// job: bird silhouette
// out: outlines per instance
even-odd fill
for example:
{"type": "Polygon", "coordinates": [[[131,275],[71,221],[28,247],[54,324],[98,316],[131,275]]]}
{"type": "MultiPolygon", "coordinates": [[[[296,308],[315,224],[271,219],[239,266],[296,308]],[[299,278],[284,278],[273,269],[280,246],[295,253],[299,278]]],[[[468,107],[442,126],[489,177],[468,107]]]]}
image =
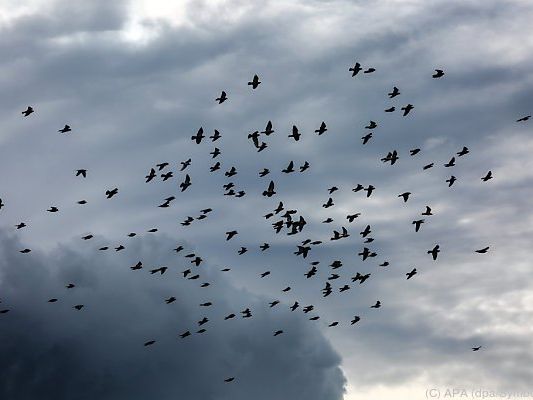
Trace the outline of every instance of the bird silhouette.
{"type": "Polygon", "coordinates": [[[434,78],[439,78],[443,76],[444,76],[444,74],[443,70],[439,69],[435,69],[435,73],[431,76],[434,78]]]}
{"type": "Polygon", "coordinates": [[[292,134],[288,135],[289,138],[293,138],[295,141],[299,141],[301,134],[299,132],[298,128],[294,125],[293,124],[292,130],[292,134]]]}
{"type": "Polygon", "coordinates": [[[424,219],[420,219],[420,220],[411,221],[413,222],[411,223],[415,225],[415,232],[418,232],[420,230],[421,224],[422,224],[426,221],[424,219]]]}
{"type": "Polygon", "coordinates": [[[214,129],[214,134],[208,138],[212,139],[212,142],[214,142],[219,139],[221,138],[221,136],[220,132],[216,129],[214,129]]]}
{"type": "Polygon", "coordinates": [[[183,182],[181,182],[179,186],[180,186],[182,192],[186,190],[191,184],[191,179],[189,175],[187,173],[185,179],[183,182]]]}
{"type": "Polygon", "coordinates": [[[266,197],[271,197],[276,194],[275,189],[275,185],[273,181],[270,181],[267,190],[263,191],[262,195],[266,197]]]}
{"type": "Polygon", "coordinates": [[[315,133],[319,134],[317,135],[322,135],[324,133],[328,130],[324,121],[323,120],[319,128],[320,129],[315,130],[315,133]]]}
{"type": "Polygon", "coordinates": [[[67,133],[71,131],[72,130],[70,126],[68,125],[64,125],[64,127],[62,129],[58,130],[58,132],[63,133],[67,133]]]}
{"type": "Polygon", "coordinates": [[[197,132],[197,134],[192,136],[191,139],[192,140],[196,142],[196,144],[200,144],[203,138],[205,137],[203,133],[204,132],[202,127],[201,126],[197,132]]]}
{"type": "Polygon", "coordinates": [[[394,86],[392,91],[388,93],[389,98],[393,98],[401,94],[400,93],[400,92],[398,88],[394,86]]]}
{"type": "Polygon", "coordinates": [[[408,104],[400,109],[403,111],[404,111],[403,116],[407,116],[411,111],[415,107],[411,104],[408,104]]]}
{"type": "Polygon", "coordinates": [[[427,251],[427,254],[431,254],[433,259],[433,260],[437,260],[438,253],[440,252],[440,247],[437,243],[437,245],[435,245],[433,249],[427,251]]]}
{"type": "Polygon", "coordinates": [[[258,75],[254,75],[252,81],[249,81],[248,84],[250,86],[252,86],[252,89],[256,89],[259,85],[260,83],[258,75]]]}
{"type": "Polygon", "coordinates": [[[25,117],[27,117],[34,112],[34,109],[30,106],[28,106],[26,110],[22,111],[22,115],[25,117]]]}
{"type": "Polygon", "coordinates": [[[352,72],[352,77],[355,77],[362,69],[362,68],[359,62],[356,62],[353,67],[351,67],[349,68],[349,72],[352,72]]]}
{"type": "Polygon", "coordinates": [[[487,181],[493,178],[492,171],[489,170],[485,176],[480,179],[484,182],[488,182],[487,181]]]}
{"type": "Polygon", "coordinates": [[[222,91],[220,96],[216,98],[216,101],[220,104],[221,104],[227,100],[227,95],[225,91],[222,91]]]}

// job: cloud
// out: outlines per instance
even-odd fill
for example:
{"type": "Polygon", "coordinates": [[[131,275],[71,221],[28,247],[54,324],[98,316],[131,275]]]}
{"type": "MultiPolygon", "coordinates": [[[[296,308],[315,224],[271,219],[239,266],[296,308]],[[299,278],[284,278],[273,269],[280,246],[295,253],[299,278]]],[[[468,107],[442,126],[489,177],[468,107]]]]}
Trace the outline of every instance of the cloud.
{"type": "MultiPolygon", "coordinates": [[[[531,240],[529,151],[528,124],[515,124],[517,118],[531,113],[533,78],[530,69],[532,44],[527,33],[533,10],[527,2],[469,1],[383,1],[344,1],[188,2],[174,15],[172,7],[151,8],[138,2],[76,4],[60,2],[17,13],[2,27],[0,71],[1,171],[10,171],[2,183],[2,225],[8,230],[23,219],[29,226],[5,245],[16,266],[42,253],[49,264],[23,276],[59,281],[79,278],[107,293],[122,292],[121,301],[145,314],[158,307],[163,294],[126,269],[133,256],[121,264],[128,274],[110,275],[123,253],[111,256],[79,250],[79,237],[90,232],[97,236],[88,247],[125,244],[128,251],[141,258],[140,242],[126,240],[125,233],[155,227],[174,239],[191,243],[212,265],[233,267],[218,297],[232,291],[225,312],[242,307],[281,297],[280,289],[290,285],[293,289],[282,299],[314,305],[321,319],[317,324],[343,359],[342,366],[352,388],[403,387],[431,382],[473,382],[502,387],[523,387],[531,351],[526,339],[529,307],[526,247],[531,240]],[[273,234],[271,221],[262,217],[281,201],[287,209],[297,209],[309,222],[302,234],[291,237],[273,234]],[[54,254],[69,254],[89,265],[76,275],[55,275],[54,254]],[[378,258],[362,263],[356,254],[364,247],[358,233],[371,224],[378,258]],[[270,119],[276,132],[268,138],[269,149],[256,153],[246,134],[263,128],[270,119]],[[166,182],[144,183],[144,176],[155,163],[168,161],[176,177],[166,182]],[[223,196],[224,172],[234,165],[239,173],[231,181],[247,192],[241,200],[223,196]],[[322,299],[320,290],[332,272],[328,266],[334,259],[344,262],[332,296],[322,299]],[[216,143],[192,144],[189,137],[201,126],[209,133],[218,128],[224,137],[216,143]],[[305,261],[292,255],[298,242],[308,238],[324,240],[305,261]],[[179,162],[191,157],[192,188],[179,193],[179,162]],[[207,206],[215,210],[208,219],[183,228],[178,223],[207,206]],[[351,79],[348,69],[355,61],[377,68],[375,73],[351,79]],[[412,224],[427,204],[436,212],[415,235],[412,224]],[[391,104],[399,108],[409,102],[416,106],[410,117],[382,113],[391,104]],[[291,159],[297,166],[308,160],[312,166],[306,173],[280,173],[291,159]],[[221,173],[208,173],[213,161],[208,154],[216,146],[221,149],[221,173]],[[371,142],[363,147],[360,140],[370,119],[379,122],[371,142]],[[449,169],[442,165],[465,145],[472,151],[449,169]],[[377,186],[371,199],[351,191],[358,183],[377,186]],[[269,200],[260,196],[270,179],[275,179],[278,196],[269,200]],[[400,161],[392,167],[378,161],[391,150],[398,150],[400,161]],[[346,226],[351,236],[344,241],[330,242],[332,231],[346,226]],[[333,195],[335,207],[322,209],[328,188],[335,185],[341,189],[333,195]],[[373,273],[364,286],[350,283],[356,271],[373,273]],[[434,264],[425,251],[440,242],[443,252],[434,264]],[[252,93],[246,82],[257,72],[264,83],[252,93]],[[304,136],[297,144],[286,138],[295,123],[304,136]],[[316,278],[302,276],[314,260],[321,261],[316,278]],[[56,131],[67,122],[74,128],[71,136],[59,136],[56,131]],[[156,208],[170,194],[178,199],[169,209],[156,208]],[[23,120],[19,112],[31,103],[37,113],[23,120]],[[104,199],[104,190],[117,186],[120,194],[111,200],[104,199]],[[75,168],[88,168],[87,180],[73,177],[75,168]],[[214,100],[223,89],[230,99],[219,107],[214,100]],[[406,205],[396,197],[407,189],[414,193],[406,205]],[[446,76],[438,80],[430,78],[434,68],[444,68],[446,76]],[[324,119],[329,131],[320,137],[313,133],[324,119]],[[234,228],[240,234],[228,244],[223,233],[234,228]],[[479,258],[473,250],[490,244],[488,256],[479,258]],[[404,274],[415,266],[420,273],[407,283],[404,274]],[[490,168],[496,178],[485,184],[479,180],[490,168]],[[485,352],[470,354],[469,347],[483,342],[485,352]],[[402,94],[392,101],[386,95],[396,85],[402,94]],[[35,249],[27,258],[17,253],[22,246],[35,249]],[[352,225],[346,219],[346,213],[362,212],[352,225]],[[56,216],[43,211],[51,204],[61,208],[56,216]],[[268,166],[271,176],[259,180],[258,171],[268,166]],[[444,182],[452,174],[459,179],[452,189],[444,182]],[[264,240],[273,246],[263,254],[257,248],[264,240]],[[383,301],[383,309],[369,310],[376,298],[383,301]],[[348,324],[355,313],[363,319],[354,327],[348,324]],[[250,249],[243,257],[235,254],[240,245],[250,249]],[[417,146],[423,150],[413,158],[407,151],[417,146]],[[337,293],[343,284],[353,285],[347,293],[337,293]],[[273,272],[267,279],[257,278],[265,269],[273,272]],[[89,200],[86,207],[74,203],[81,198],[89,200]],[[340,321],[339,328],[326,328],[334,320],[340,321]],[[389,269],[376,266],[384,261],[392,263],[389,269]],[[108,267],[91,272],[100,261],[108,267]],[[333,216],[332,225],[320,222],[333,216]],[[421,168],[432,161],[432,170],[421,168]]],[[[185,321],[168,315],[170,306],[141,323],[128,313],[124,319],[146,337],[171,330],[150,349],[139,348],[133,357],[164,353],[183,325],[195,322],[196,299],[183,310],[185,321]],[[149,329],[152,322],[162,329],[149,329]]],[[[271,347],[234,335],[257,354],[277,355],[271,347]]],[[[49,304],[37,302],[27,312],[28,321],[50,312],[49,304]]],[[[255,371],[238,363],[248,382],[260,382],[265,370],[255,371]]],[[[75,320],[62,318],[47,336],[77,325],[75,320]]],[[[334,354],[317,352],[315,362],[338,366],[334,354]]],[[[116,311],[99,304],[100,319],[113,324],[116,311]]],[[[332,366],[331,393],[341,393],[342,381],[332,366]]],[[[63,312],[76,317],[91,315],[92,305],[76,315],[69,304],[63,312]]],[[[96,362],[86,352],[77,355],[71,363],[96,362]]],[[[241,351],[210,337],[228,355],[241,351]]],[[[287,342],[276,349],[296,360],[287,342]]],[[[158,245],[150,242],[146,254],[152,260],[158,245]]]]}
{"type": "Polygon", "coordinates": [[[147,397],[170,398],[179,394],[191,399],[291,398],[341,399],[343,392],[344,378],[339,366],[340,358],[312,323],[290,312],[286,303],[270,310],[265,298],[236,289],[214,268],[202,266],[196,269],[212,286],[201,289],[196,281],[184,280],[180,273],[187,259],[170,254],[173,243],[168,237],[144,237],[136,239],[128,254],[98,255],[86,250],[76,251],[70,242],[48,253],[34,252],[24,255],[13,253],[20,245],[16,239],[2,232],[1,247],[0,289],[2,294],[2,308],[9,308],[10,312],[2,315],[0,368],[3,372],[0,381],[1,398],[31,399],[38,397],[45,399],[142,399],[147,397]],[[170,269],[162,276],[149,274],[148,269],[167,264],[170,269]],[[205,316],[209,318],[204,334],[196,334],[197,322],[205,316]],[[247,307],[253,311],[252,319],[241,319],[240,311],[247,307]],[[128,269],[141,259],[146,267],[138,272],[128,269]],[[182,339],[177,336],[189,329],[194,336],[182,339]],[[237,320],[223,320],[231,311],[239,316],[237,320]],[[236,381],[229,385],[222,381],[229,376],[236,376],[236,381]],[[177,302],[166,305],[164,299],[175,295],[177,302]],[[142,346],[147,340],[157,340],[151,348],[142,346]],[[285,333],[278,337],[271,336],[279,328],[285,333]],[[84,308],[77,312],[72,306],[84,303],[84,308]],[[200,307],[199,303],[213,302],[212,307],[200,307]],[[69,283],[77,285],[72,290],[63,287],[69,283]],[[49,298],[58,298],[57,303],[47,303],[49,298]]]}

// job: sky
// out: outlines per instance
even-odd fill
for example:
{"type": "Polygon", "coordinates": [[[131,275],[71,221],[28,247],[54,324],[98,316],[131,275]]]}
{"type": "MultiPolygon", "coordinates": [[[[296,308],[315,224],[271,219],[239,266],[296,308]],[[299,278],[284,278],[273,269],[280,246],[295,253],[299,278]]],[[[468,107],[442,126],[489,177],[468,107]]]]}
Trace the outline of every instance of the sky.
{"type": "Polygon", "coordinates": [[[525,0],[244,1],[240,0],[185,1],[125,0],[114,1],[2,0],[0,6],[0,199],[0,309],[0,350],[0,398],[5,399],[191,399],[319,399],[324,400],[421,399],[454,391],[533,394],[532,293],[531,263],[533,174],[531,121],[516,122],[533,112],[533,66],[532,3],[525,0]],[[275,233],[271,224],[282,216],[265,218],[281,202],[308,222],[300,234],[275,233]],[[269,146],[258,153],[247,134],[264,129],[270,120],[275,133],[259,138],[269,146]],[[306,258],[293,254],[305,239],[317,241],[306,258]],[[170,163],[150,183],[144,181],[151,168],[164,161],[170,163]],[[246,193],[240,198],[224,195],[228,181],[246,193]],[[376,71],[353,76],[348,69],[356,63],[376,71]],[[374,241],[365,244],[359,232],[370,224],[374,241]],[[184,227],[181,223],[189,216],[197,218],[206,207],[214,211],[184,227]],[[371,196],[351,190],[359,184],[377,188],[371,196]],[[380,160],[395,149],[400,157],[393,166],[380,160]],[[272,179],[278,193],[270,198],[261,195],[272,179]],[[350,280],[357,272],[372,275],[363,285],[350,280]],[[331,242],[334,230],[348,229],[349,237],[331,242]],[[366,246],[378,255],[363,261],[358,254],[366,246]],[[202,126],[206,137],[199,145],[190,139],[202,126]],[[193,184],[182,193],[179,184],[188,173],[193,184]],[[262,82],[255,91],[247,83],[256,73],[262,82]],[[318,262],[316,276],[305,278],[311,262],[318,262]],[[302,135],[298,142],[288,137],[294,124],[302,135]],[[186,268],[201,276],[195,281],[182,276],[186,268]],[[436,261],[427,252],[437,244],[441,247],[436,261]],[[321,291],[329,281],[334,293],[324,298],[321,291]],[[198,267],[190,263],[191,252],[203,259],[198,267]],[[323,120],[329,129],[322,136],[315,133],[323,120]],[[156,207],[171,195],[175,197],[168,208],[156,207]],[[409,103],[415,108],[405,117],[400,109],[409,103]],[[293,160],[296,173],[280,172],[293,160]],[[119,194],[107,200],[105,192],[116,187],[119,194]],[[221,104],[214,100],[225,90],[228,100],[221,104]],[[216,128],[222,137],[214,143],[209,138],[216,128]],[[73,130],[65,135],[57,132],[67,123],[73,130]],[[26,118],[21,114],[29,105],[36,111],[26,118]],[[163,266],[169,269],[162,275],[149,271],[163,266]],[[435,69],[444,70],[444,77],[432,79],[435,69]],[[238,173],[230,178],[223,174],[233,166],[238,173]],[[391,88],[397,87],[401,95],[389,99],[391,88]],[[361,137],[371,132],[373,138],[364,146],[361,137]],[[183,172],[180,163],[190,158],[192,164],[183,172]],[[424,218],[419,233],[411,222],[424,218]],[[253,317],[243,319],[241,311],[250,308],[253,317]],[[196,333],[204,316],[206,333],[196,333]],[[217,146],[222,154],[215,159],[209,154],[217,146]],[[465,157],[456,155],[465,145],[470,151],[465,157]],[[415,267],[418,273],[408,281],[405,275],[415,267]],[[77,169],[87,169],[87,177],[75,176],[77,169]],[[458,179],[451,188],[445,181],[453,175],[458,179]],[[234,230],[239,233],[227,242],[226,232],[234,230]],[[160,174],[171,171],[174,175],[164,182],[160,174]],[[430,205],[434,216],[419,215],[430,205]],[[335,260],[343,262],[338,270],[329,266],[335,260]],[[271,247],[264,252],[258,247],[267,241],[271,247]],[[410,191],[407,203],[397,196],[410,191]],[[443,166],[455,156],[455,167],[443,166]],[[360,213],[352,223],[345,216],[360,213]],[[490,170],[494,179],[481,181],[490,170]],[[334,206],[322,207],[331,196],[334,206]],[[130,270],[140,260],[143,269],[130,270]],[[307,160],[310,169],[298,172],[307,160]],[[484,255],[474,251],[490,246],[484,255]],[[221,169],[209,171],[220,160],[221,169]],[[265,167],[271,174],[258,176],[265,167]]]}

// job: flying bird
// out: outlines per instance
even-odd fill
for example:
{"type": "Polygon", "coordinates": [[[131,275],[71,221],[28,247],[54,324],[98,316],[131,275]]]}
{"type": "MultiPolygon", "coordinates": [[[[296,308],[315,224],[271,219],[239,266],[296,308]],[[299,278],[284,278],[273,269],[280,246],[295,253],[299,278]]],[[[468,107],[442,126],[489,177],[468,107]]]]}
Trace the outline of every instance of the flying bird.
{"type": "Polygon", "coordinates": [[[388,93],[389,98],[393,98],[401,94],[400,93],[400,92],[398,88],[394,86],[392,91],[388,93]]]}
{"type": "Polygon", "coordinates": [[[28,106],[26,110],[22,111],[22,115],[25,117],[27,117],[34,112],[34,109],[30,106],[28,106]]]}
{"type": "Polygon", "coordinates": [[[252,89],[256,89],[259,85],[260,83],[258,75],[254,75],[254,76],[251,82],[250,80],[248,83],[249,86],[252,86],[252,89]]]}
{"type": "Polygon", "coordinates": [[[327,131],[327,129],[326,125],[324,121],[323,120],[319,128],[320,129],[315,130],[315,134],[316,133],[319,135],[321,135],[327,131]]]}
{"type": "Polygon", "coordinates": [[[440,69],[435,69],[435,73],[431,76],[434,78],[439,78],[443,76],[444,76],[444,71],[440,69]]]}
{"type": "Polygon", "coordinates": [[[197,132],[197,134],[192,136],[191,139],[192,140],[196,142],[196,144],[200,144],[203,138],[205,137],[203,133],[203,129],[201,126],[197,132]]]}
{"type": "Polygon", "coordinates": [[[226,92],[224,91],[222,91],[220,96],[217,99],[216,97],[216,101],[220,104],[221,104],[228,99],[227,96],[226,92]]]}
{"type": "Polygon", "coordinates": [[[289,138],[293,138],[295,141],[299,141],[301,134],[299,132],[298,128],[294,125],[293,124],[292,130],[292,134],[288,135],[289,138]]]}
{"type": "Polygon", "coordinates": [[[437,245],[435,245],[433,249],[427,251],[427,254],[431,254],[434,261],[435,259],[436,261],[439,251],[440,253],[440,247],[437,243],[437,245]]]}
{"type": "Polygon", "coordinates": [[[66,133],[71,131],[71,127],[68,125],[63,125],[65,126],[61,129],[57,131],[61,133],[66,133]]]}

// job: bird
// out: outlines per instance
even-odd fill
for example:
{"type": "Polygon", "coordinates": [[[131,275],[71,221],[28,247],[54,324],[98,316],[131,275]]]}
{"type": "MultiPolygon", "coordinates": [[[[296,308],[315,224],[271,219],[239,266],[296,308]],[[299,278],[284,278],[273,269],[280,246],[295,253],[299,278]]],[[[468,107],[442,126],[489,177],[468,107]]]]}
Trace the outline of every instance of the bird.
{"type": "Polygon", "coordinates": [[[355,219],[361,215],[361,213],[354,213],[356,214],[347,215],[346,218],[351,224],[355,219]]]}
{"type": "Polygon", "coordinates": [[[283,333],[283,330],[279,330],[275,331],[273,336],[277,336],[283,333]]]}
{"type": "Polygon", "coordinates": [[[481,344],[480,346],[470,348],[473,350],[471,351],[478,351],[482,348],[481,344]]]}
{"type": "Polygon", "coordinates": [[[433,249],[427,251],[427,254],[431,254],[434,261],[435,259],[436,261],[439,251],[440,253],[440,247],[437,243],[437,245],[435,245],[433,249]]]}
{"type": "Polygon", "coordinates": [[[57,207],[53,206],[52,206],[48,209],[46,210],[49,212],[50,212],[54,213],[59,211],[59,209],[57,207]]]}
{"type": "Polygon", "coordinates": [[[395,107],[393,105],[392,107],[385,109],[384,112],[390,113],[395,111],[395,107]]]}
{"type": "Polygon", "coordinates": [[[367,126],[365,126],[365,129],[373,129],[377,127],[378,126],[376,122],[371,120],[367,126]]]}
{"type": "Polygon", "coordinates": [[[411,223],[415,225],[415,232],[418,232],[420,230],[421,224],[425,222],[425,220],[424,219],[420,219],[420,220],[411,221],[413,222],[411,223]]]}
{"type": "Polygon", "coordinates": [[[291,161],[290,162],[286,168],[281,171],[281,172],[286,173],[290,173],[294,172],[294,163],[295,162],[291,161]]]}
{"type": "Polygon", "coordinates": [[[419,148],[414,148],[416,149],[411,149],[410,152],[410,156],[413,156],[419,153],[422,150],[419,148]]]}
{"type": "Polygon", "coordinates": [[[427,206],[424,212],[420,214],[424,216],[429,216],[433,215],[432,210],[429,206],[427,206]]]}
{"type": "Polygon", "coordinates": [[[79,311],[80,310],[85,306],[83,304],[79,304],[72,307],[79,311]]]}
{"type": "Polygon", "coordinates": [[[412,104],[408,104],[400,109],[403,111],[404,111],[403,116],[407,116],[414,107],[412,104]]]}
{"type": "Polygon", "coordinates": [[[25,117],[27,117],[34,112],[34,109],[30,106],[28,106],[26,110],[22,111],[22,115],[25,117]]]}
{"type": "Polygon", "coordinates": [[[359,321],[360,321],[361,318],[358,316],[354,316],[354,317],[351,321],[351,325],[353,325],[359,321]]]}
{"type": "Polygon", "coordinates": [[[362,190],[365,190],[367,193],[367,198],[370,197],[375,188],[373,185],[370,185],[366,188],[362,190]]]}
{"type": "Polygon", "coordinates": [[[227,96],[226,92],[224,91],[222,91],[220,96],[217,99],[216,97],[216,101],[220,104],[221,104],[228,99],[227,96]]]}
{"type": "Polygon", "coordinates": [[[270,249],[270,245],[267,243],[265,243],[261,245],[260,246],[261,251],[264,251],[268,249],[269,247],[270,249]]]}
{"type": "Polygon", "coordinates": [[[398,88],[394,86],[392,91],[388,93],[389,98],[393,98],[401,94],[400,93],[400,92],[398,88]]]}
{"type": "Polygon", "coordinates": [[[416,268],[413,268],[413,270],[407,273],[406,272],[407,280],[408,280],[414,276],[417,272],[416,268]]]}
{"type": "Polygon", "coordinates": [[[181,167],[180,172],[184,170],[189,166],[191,165],[192,160],[190,157],[188,160],[181,162],[180,161],[181,167]]]}
{"type": "Polygon", "coordinates": [[[235,377],[229,377],[225,379],[224,378],[224,382],[228,383],[234,381],[235,379],[235,377]]]}
{"type": "Polygon", "coordinates": [[[485,176],[480,179],[484,182],[488,182],[487,181],[493,178],[492,171],[489,170],[485,176]]]}
{"type": "Polygon", "coordinates": [[[376,301],[376,303],[369,308],[379,308],[381,307],[381,303],[378,299],[378,301],[376,301]]]}
{"type": "Polygon", "coordinates": [[[469,153],[469,149],[467,147],[463,146],[462,150],[460,150],[460,151],[455,154],[460,157],[465,155],[469,153]]]}
{"type": "Polygon", "coordinates": [[[355,77],[362,69],[362,68],[359,62],[356,62],[353,67],[351,67],[349,68],[349,72],[352,72],[352,77],[355,77]]]}
{"type": "Polygon", "coordinates": [[[239,233],[235,230],[232,231],[230,231],[226,232],[226,241],[228,241],[236,235],[239,233]]]}
{"type": "Polygon", "coordinates": [[[293,125],[292,130],[292,134],[288,135],[289,138],[293,138],[295,141],[299,141],[299,140],[301,136],[297,127],[295,126],[297,125],[293,125]]]}
{"type": "Polygon", "coordinates": [[[483,254],[487,253],[490,247],[488,246],[486,247],[485,247],[481,249],[475,250],[476,253],[483,254]]]}
{"type": "Polygon", "coordinates": [[[20,223],[16,225],[15,224],[16,229],[20,229],[26,227],[26,224],[23,222],[20,223]]]}
{"type": "Polygon", "coordinates": [[[173,172],[171,171],[166,172],[168,173],[161,174],[161,177],[163,181],[167,181],[169,179],[173,177],[173,172]]]}
{"type": "Polygon", "coordinates": [[[151,168],[150,172],[145,177],[146,181],[144,182],[147,183],[154,179],[156,176],[156,172],[154,168],[151,168]]]}
{"type": "Polygon", "coordinates": [[[84,178],[86,178],[87,170],[85,169],[78,169],[76,172],[75,177],[76,175],[76,177],[81,175],[84,178]]]}
{"type": "Polygon", "coordinates": [[[411,194],[411,192],[405,192],[403,193],[398,195],[398,197],[402,197],[405,203],[406,202],[407,202],[409,198],[409,197],[411,194]]]}
{"type": "Polygon", "coordinates": [[[31,249],[27,248],[24,249],[19,251],[21,252],[19,253],[23,253],[23,254],[31,252],[31,249]]]}
{"type": "Polygon", "coordinates": [[[106,190],[105,194],[108,200],[114,196],[118,193],[118,188],[113,188],[115,189],[107,190],[106,190]]]}
{"type": "Polygon", "coordinates": [[[426,170],[432,168],[434,165],[434,163],[432,163],[425,165],[423,168],[423,170],[426,170]]]}
{"type": "Polygon", "coordinates": [[[192,136],[191,139],[192,140],[196,142],[196,144],[200,144],[203,138],[205,137],[203,133],[204,132],[202,127],[201,126],[197,132],[197,134],[192,136]]]}
{"type": "Polygon", "coordinates": [[[367,144],[370,139],[371,139],[373,135],[372,132],[371,132],[366,135],[362,137],[361,138],[363,142],[363,145],[367,144]]]}
{"type": "Polygon", "coordinates": [[[315,133],[319,134],[317,135],[322,135],[324,133],[328,130],[324,121],[323,120],[319,128],[320,129],[315,130],[315,133]]]}
{"type": "Polygon", "coordinates": [[[262,195],[266,197],[271,197],[276,194],[275,189],[275,185],[273,181],[270,181],[267,190],[263,191],[262,195]]]}
{"type": "Polygon", "coordinates": [[[82,239],[84,240],[88,240],[94,237],[93,236],[92,234],[88,234],[90,235],[83,236],[82,239]]]}
{"type": "Polygon", "coordinates": [[[185,180],[182,182],[181,182],[179,186],[180,186],[182,192],[186,190],[191,184],[191,179],[189,175],[190,174],[186,174],[185,180]]]}
{"type": "Polygon", "coordinates": [[[150,273],[153,274],[159,272],[161,276],[162,275],[167,271],[168,267],[162,266],[162,267],[150,270],[150,273]]]}
{"type": "Polygon", "coordinates": [[[220,169],[221,164],[220,162],[216,162],[213,166],[210,167],[210,172],[214,172],[220,169]]]}
{"type": "Polygon", "coordinates": [[[141,261],[140,261],[135,264],[135,265],[130,267],[131,270],[139,270],[143,268],[142,265],[143,265],[141,261]]]}
{"type": "Polygon", "coordinates": [[[522,117],[516,120],[516,122],[523,122],[528,121],[531,117],[531,115],[527,115],[527,116],[522,117]]]}
{"type": "Polygon", "coordinates": [[[221,136],[220,132],[216,129],[214,129],[214,134],[208,138],[212,139],[212,142],[214,142],[219,139],[221,138],[221,136]]]}
{"type": "Polygon", "coordinates": [[[259,85],[261,83],[257,74],[256,73],[253,77],[252,81],[248,81],[250,82],[246,83],[250,86],[252,86],[252,89],[256,89],[259,85]]]}
{"type": "Polygon", "coordinates": [[[305,161],[304,164],[299,167],[300,169],[300,173],[306,171],[310,166],[309,162],[307,161],[305,161]]]}
{"type": "Polygon", "coordinates": [[[444,74],[443,70],[439,69],[435,69],[435,73],[431,76],[434,78],[439,78],[443,76],[444,76],[444,74]]]}
{"type": "Polygon", "coordinates": [[[448,187],[450,187],[454,184],[457,179],[456,177],[452,175],[449,179],[446,180],[447,184],[448,182],[448,187]]]}
{"type": "Polygon", "coordinates": [[[265,136],[269,136],[273,133],[274,133],[272,122],[269,120],[267,123],[264,131],[261,131],[261,133],[267,135],[265,136]]]}
{"type": "Polygon", "coordinates": [[[191,335],[190,331],[185,331],[185,332],[179,335],[182,339],[186,337],[191,336],[191,335]]]}
{"type": "Polygon", "coordinates": [[[5,206],[5,205],[0,197],[0,209],[5,206]]]}
{"type": "Polygon", "coordinates": [[[455,157],[452,157],[449,161],[448,163],[444,164],[444,167],[451,167],[455,166],[455,157]]]}
{"type": "Polygon", "coordinates": [[[155,340],[151,340],[144,343],[145,348],[147,346],[153,345],[153,344],[157,342],[155,340]]]}
{"type": "Polygon", "coordinates": [[[376,70],[375,68],[371,67],[362,72],[366,74],[375,72],[376,70]]]}
{"type": "Polygon", "coordinates": [[[66,133],[71,131],[71,127],[68,125],[63,125],[65,126],[61,129],[57,131],[61,133],[66,133]]]}

